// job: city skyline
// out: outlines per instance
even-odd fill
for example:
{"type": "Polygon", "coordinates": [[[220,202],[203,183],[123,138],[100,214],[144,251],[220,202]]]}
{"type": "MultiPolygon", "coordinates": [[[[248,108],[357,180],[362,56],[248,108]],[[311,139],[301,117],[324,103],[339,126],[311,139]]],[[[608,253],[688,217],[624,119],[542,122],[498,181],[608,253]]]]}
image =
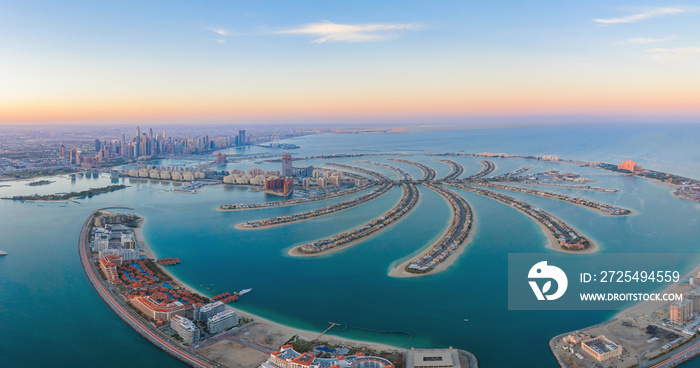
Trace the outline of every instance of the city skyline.
{"type": "Polygon", "coordinates": [[[370,2],[347,4],[312,2],[290,5],[282,2],[233,4],[222,2],[201,5],[125,2],[95,5],[73,1],[60,3],[4,3],[0,15],[0,31],[7,36],[0,40],[0,67],[7,72],[0,90],[0,124],[53,123],[109,123],[128,120],[142,125],[156,121],[192,122],[299,123],[427,122],[437,118],[456,122],[474,120],[507,122],[575,121],[579,122],[628,121],[692,121],[700,115],[700,38],[693,31],[700,15],[699,7],[683,3],[667,4],[593,1],[584,4],[508,3],[490,4],[451,2],[430,3],[370,2]]]}

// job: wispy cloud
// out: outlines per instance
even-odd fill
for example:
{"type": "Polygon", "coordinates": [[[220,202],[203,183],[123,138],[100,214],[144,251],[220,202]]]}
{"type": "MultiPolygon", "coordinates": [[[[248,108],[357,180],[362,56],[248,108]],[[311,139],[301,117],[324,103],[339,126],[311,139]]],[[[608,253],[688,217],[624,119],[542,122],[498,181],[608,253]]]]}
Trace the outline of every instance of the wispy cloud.
{"type": "Polygon", "coordinates": [[[653,55],[650,55],[656,59],[666,61],[674,61],[683,60],[689,57],[696,55],[700,55],[700,47],[682,47],[678,48],[658,48],[646,50],[653,55]]]}
{"type": "Polygon", "coordinates": [[[613,24],[630,23],[638,22],[652,18],[679,14],[693,11],[697,9],[690,7],[656,7],[643,12],[619,17],[609,18],[599,18],[592,20],[596,23],[607,25],[613,24]]]}
{"type": "Polygon", "coordinates": [[[216,39],[214,40],[218,43],[226,43],[226,40],[224,39],[216,39]]]}
{"type": "Polygon", "coordinates": [[[291,29],[276,32],[276,34],[307,35],[315,38],[312,42],[316,43],[333,42],[370,42],[383,41],[397,38],[400,31],[417,30],[422,28],[419,24],[340,24],[324,21],[325,22],[307,24],[291,29]]]}
{"type": "Polygon", "coordinates": [[[202,27],[202,29],[210,31],[216,33],[221,36],[226,36],[230,35],[230,31],[229,33],[227,30],[220,28],[202,27]]]}
{"type": "Polygon", "coordinates": [[[613,45],[637,45],[657,43],[670,41],[679,39],[674,35],[669,37],[659,38],[652,38],[646,37],[630,38],[623,41],[614,42],[613,45]]]}

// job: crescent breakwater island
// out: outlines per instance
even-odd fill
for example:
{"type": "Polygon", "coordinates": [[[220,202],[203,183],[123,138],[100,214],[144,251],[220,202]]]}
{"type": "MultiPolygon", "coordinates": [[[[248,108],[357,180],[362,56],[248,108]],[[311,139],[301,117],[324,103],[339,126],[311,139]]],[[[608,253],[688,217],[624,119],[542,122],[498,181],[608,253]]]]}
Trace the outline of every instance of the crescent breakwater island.
{"type": "Polygon", "coordinates": [[[77,198],[90,197],[123,189],[128,186],[124,185],[119,185],[113,185],[97,188],[92,188],[77,192],[61,193],[42,195],[37,194],[8,197],[5,197],[1,199],[20,201],[70,201],[77,198]]]}

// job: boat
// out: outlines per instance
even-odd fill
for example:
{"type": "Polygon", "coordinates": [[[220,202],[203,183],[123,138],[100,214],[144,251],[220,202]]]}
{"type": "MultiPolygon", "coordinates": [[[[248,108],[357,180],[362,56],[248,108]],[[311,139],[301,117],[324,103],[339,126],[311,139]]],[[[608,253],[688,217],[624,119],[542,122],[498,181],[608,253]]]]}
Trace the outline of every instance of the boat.
{"type": "Polygon", "coordinates": [[[4,256],[8,254],[7,252],[0,250],[0,256],[4,256]]]}
{"type": "Polygon", "coordinates": [[[243,295],[248,293],[253,290],[251,289],[253,288],[248,288],[250,289],[245,289],[240,291],[238,294],[239,295],[243,295]]]}

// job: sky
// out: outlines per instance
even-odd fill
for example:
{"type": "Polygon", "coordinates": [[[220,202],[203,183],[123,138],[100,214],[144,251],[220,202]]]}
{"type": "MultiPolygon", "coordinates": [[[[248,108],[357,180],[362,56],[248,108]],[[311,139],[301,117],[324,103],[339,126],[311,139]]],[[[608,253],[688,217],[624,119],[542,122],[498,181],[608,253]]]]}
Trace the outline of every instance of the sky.
{"type": "Polygon", "coordinates": [[[582,122],[651,120],[666,121],[700,121],[700,3],[638,2],[609,0],[563,1],[202,1],[10,1],[0,0],[0,124],[35,123],[111,123],[119,121],[230,122],[317,122],[321,123],[389,121],[414,122],[447,119],[454,121],[539,121],[578,120],[582,122]]]}

